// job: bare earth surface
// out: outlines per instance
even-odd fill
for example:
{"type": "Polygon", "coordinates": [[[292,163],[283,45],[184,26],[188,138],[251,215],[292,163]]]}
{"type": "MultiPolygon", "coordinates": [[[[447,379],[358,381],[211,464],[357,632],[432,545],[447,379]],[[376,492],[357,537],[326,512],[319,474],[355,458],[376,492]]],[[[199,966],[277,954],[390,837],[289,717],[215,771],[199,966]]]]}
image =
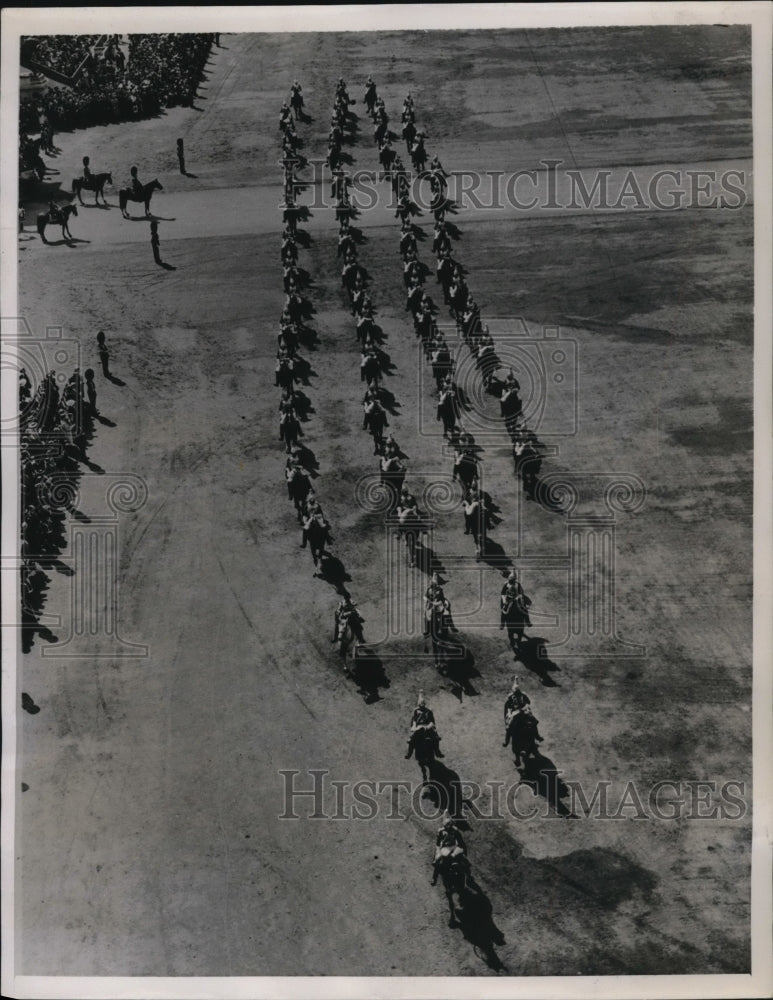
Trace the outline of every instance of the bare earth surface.
{"type": "MultiPolygon", "coordinates": [[[[39,715],[20,714],[17,857],[18,972],[42,975],[528,975],[725,973],[749,971],[750,813],[743,819],[567,819],[523,787],[520,806],[539,805],[541,819],[467,820],[471,866],[504,941],[487,954],[448,924],[443,890],[428,885],[436,820],[309,821],[310,801],[298,802],[299,821],[282,820],[282,769],[328,769],[332,780],[418,781],[417,763],[403,759],[408,721],[420,687],[435,712],[449,769],[477,783],[517,779],[510,751],[501,748],[501,708],[514,666],[498,624],[499,571],[485,564],[480,575],[448,567],[454,557],[474,554],[459,511],[438,517],[432,547],[447,569],[447,592],[478,672],[463,696],[424,659],[420,634],[379,646],[389,685],[369,704],[345,676],[329,642],[337,595],[314,571],[286,496],[273,370],[281,307],[278,109],[297,75],[313,122],[299,126],[307,155],[322,158],[336,78],[345,76],[361,129],[349,150],[358,168],[376,171],[376,151],[362,105],[363,80],[372,73],[394,121],[410,88],[432,152],[451,170],[532,170],[549,157],[583,169],[685,165],[750,168],[749,38],[742,30],[717,28],[359,35],[222,36],[194,109],[175,109],[153,120],[58,135],[53,179],[67,191],[84,155],[115,176],[108,209],[82,208],[71,226],[76,243],[20,236],[20,311],[36,334],[53,324],[81,343],[82,367],[99,368],[94,335],[104,329],[121,386],[96,378],[103,423],[88,453],[94,468],[144,477],[148,502],[120,519],[120,634],[148,647],[148,657],[62,657],[40,637],[21,662],[19,685],[42,707],[39,715]],[[132,164],[165,186],[153,199],[167,271],[153,264],[146,221],[122,221],[116,198],[132,164]],[[175,138],[184,137],[190,179],[176,173],[175,138]]],[[[630,473],[642,479],[648,494],[640,511],[617,517],[615,591],[618,636],[647,650],[641,658],[603,657],[587,639],[566,642],[566,572],[539,568],[539,559],[567,554],[567,516],[521,502],[506,439],[484,442],[485,484],[504,518],[491,537],[518,565],[556,671],[520,671],[545,738],[542,751],[566,779],[588,790],[606,780],[615,805],[629,779],[645,792],[659,779],[751,782],[752,207],[581,213],[460,210],[457,251],[485,318],[522,317],[533,335],[552,324],[578,343],[578,433],[557,439],[542,472],[630,473]]],[[[314,407],[302,439],[319,461],[318,490],[371,642],[385,636],[385,536],[378,517],[354,504],[355,483],[378,468],[361,423],[359,353],[340,281],[333,210],[315,207],[300,263],[310,272],[318,338],[307,393],[314,407]]],[[[395,214],[381,205],[359,219],[367,240],[360,249],[395,372],[386,382],[400,406],[390,425],[409,458],[408,485],[450,470],[404,301],[395,214]]],[[[45,610],[61,616],[60,645],[69,631],[72,577],[55,573],[45,610]]],[[[105,515],[105,480],[96,473],[81,480],[80,515],[105,515]]],[[[101,634],[72,649],[111,652],[101,634]]],[[[419,256],[434,268],[429,239],[419,256]]]]}

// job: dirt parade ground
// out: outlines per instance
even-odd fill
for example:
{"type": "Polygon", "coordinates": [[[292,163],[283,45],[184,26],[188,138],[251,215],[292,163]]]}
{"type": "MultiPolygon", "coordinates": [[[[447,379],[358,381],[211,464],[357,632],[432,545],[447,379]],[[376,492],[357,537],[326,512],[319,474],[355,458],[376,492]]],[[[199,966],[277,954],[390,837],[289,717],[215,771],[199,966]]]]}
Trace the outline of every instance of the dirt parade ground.
{"type": "Polygon", "coordinates": [[[95,370],[96,416],[72,481],[62,482],[63,544],[46,566],[39,621],[19,636],[18,773],[16,811],[16,972],[40,976],[557,976],[743,973],[750,971],[752,638],[753,240],[750,32],[746,27],[682,27],[321,34],[223,34],[210,51],[194,104],[132,121],[57,132],[43,181],[20,188],[27,219],[19,240],[19,317],[41,371],[95,370]],[[448,176],[447,237],[498,356],[494,386],[512,370],[540,453],[534,482],[515,468],[511,430],[437,283],[430,182],[415,185],[417,268],[455,362],[463,438],[444,439],[434,375],[406,301],[400,217],[364,98],[369,73],[388,116],[393,148],[411,169],[400,117],[409,91],[429,162],[437,154],[448,176]],[[284,306],[281,108],[297,78],[305,105],[293,128],[302,145],[297,253],[303,331],[295,362],[300,458],[330,528],[325,555],[316,567],[288,493],[275,368],[284,306]],[[326,157],[339,77],[351,97],[341,148],[355,206],[353,247],[373,305],[382,403],[424,525],[411,557],[364,418],[361,347],[342,274],[338,214],[326,157]],[[462,834],[470,871],[457,915],[441,880],[431,886],[436,836],[447,809],[462,834]],[[516,675],[543,738],[517,769],[502,713],[516,675]],[[490,526],[477,551],[454,462],[470,439],[490,526]],[[442,737],[427,789],[406,744],[421,691],[442,737]],[[433,573],[453,611],[452,651],[438,668],[423,623],[433,573]],[[517,658],[500,623],[501,593],[512,571],[530,604],[517,658]],[[333,644],[336,608],[349,594],[363,622],[364,644],[333,644]],[[111,171],[103,205],[71,193],[87,154],[93,172],[111,171]],[[41,240],[34,221],[51,199],[78,206],[65,239],[54,224],[41,240]],[[141,204],[118,205],[134,165],[141,182],[160,181],[149,205],[158,245],[141,204]],[[110,357],[105,377],[96,336],[102,330],[110,357]],[[176,139],[184,139],[185,173],[177,166],[176,139]]]}

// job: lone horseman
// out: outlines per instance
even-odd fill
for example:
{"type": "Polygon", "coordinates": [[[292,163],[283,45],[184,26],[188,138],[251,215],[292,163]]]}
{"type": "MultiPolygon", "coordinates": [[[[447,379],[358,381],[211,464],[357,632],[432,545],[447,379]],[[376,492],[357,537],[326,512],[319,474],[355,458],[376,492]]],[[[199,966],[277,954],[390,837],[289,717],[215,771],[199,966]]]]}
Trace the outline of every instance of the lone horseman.
{"type": "Polygon", "coordinates": [[[404,759],[410,759],[414,752],[417,736],[428,737],[434,744],[435,756],[443,759],[444,755],[439,748],[440,738],[437,732],[434,714],[426,703],[424,692],[420,691],[418,696],[417,705],[412,715],[410,726],[410,737],[408,741],[408,748],[404,759]]]}
{"type": "Polygon", "coordinates": [[[82,160],[83,165],[82,184],[83,187],[88,190],[92,190],[94,186],[94,179],[89,165],[91,160],[88,156],[84,156],[82,160]]]}
{"type": "Polygon", "coordinates": [[[451,817],[447,814],[439,830],[436,839],[436,846],[433,864],[433,873],[431,884],[436,886],[438,877],[450,859],[461,858],[466,862],[466,846],[461,833],[451,817]]]}

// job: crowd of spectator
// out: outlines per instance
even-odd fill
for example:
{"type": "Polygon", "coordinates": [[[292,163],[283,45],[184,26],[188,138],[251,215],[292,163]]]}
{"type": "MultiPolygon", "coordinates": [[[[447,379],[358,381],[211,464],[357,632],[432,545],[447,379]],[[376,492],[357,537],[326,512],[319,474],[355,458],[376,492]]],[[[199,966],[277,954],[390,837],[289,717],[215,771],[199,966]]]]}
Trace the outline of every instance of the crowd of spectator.
{"type": "Polygon", "coordinates": [[[50,128],[56,131],[126,121],[154,115],[164,108],[191,106],[213,41],[212,34],[178,34],[128,35],[128,57],[119,35],[109,36],[105,45],[92,52],[98,36],[57,36],[23,40],[23,51],[28,58],[64,72],[74,72],[88,54],[88,60],[71,86],[51,86],[45,91],[23,98],[20,105],[21,170],[31,166],[40,149],[32,150],[30,137],[50,128]]]}
{"type": "Polygon", "coordinates": [[[67,77],[72,76],[80,65],[89,54],[92,46],[97,42],[100,36],[96,35],[85,35],[73,36],[58,35],[54,36],[29,36],[21,38],[22,52],[25,57],[54,70],[67,77]]]}
{"type": "Polygon", "coordinates": [[[42,632],[39,622],[49,581],[46,570],[57,564],[57,557],[67,543],[64,532],[67,509],[64,500],[69,489],[74,489],[80,476],[79,463],[86,461],[86,447],[93,433],[94,420],[97,416],[93,370],[89,369],[82,375],[77,368],[60,390],[55,371],[48,372],[34,391],[26,371],[21,369],[19,377],[21,504],[21,547],[22,649],[28,652],[36,632],[42,632]]]}

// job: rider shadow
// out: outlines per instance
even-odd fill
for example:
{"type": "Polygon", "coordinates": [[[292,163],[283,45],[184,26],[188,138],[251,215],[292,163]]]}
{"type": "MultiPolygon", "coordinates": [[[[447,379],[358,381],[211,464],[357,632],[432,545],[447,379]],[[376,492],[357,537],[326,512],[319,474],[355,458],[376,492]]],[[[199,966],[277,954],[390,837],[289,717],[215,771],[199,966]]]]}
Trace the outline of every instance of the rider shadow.
{"type": "Polygon", "coordinates": [[[539,752],[525,760],[521,774],[521,783],[528,785],[536,795],[543,797],[560,816],[572,817],[571,811],[561,800],[569,794],[569,787],[561,780],[558,770],[553,762],[539,752]]]}
{"type": "Polygon", "coordinates": [[[506,972],[507,968],[496,953],[495,946],[503,946],[506,942],[505,936],[493,919],[493,907],[489,899],[480,886],[471,875],[467,875],[467,891],[464,901],[464,910],[458,925],[464,937],[473,947],[490,969],[497,972],[506,972]]]}
{"type": "Polygon", "coordinates": [[[373,652],[363,646],[359,646],[355,651],[351,673],[352,679],[357,683],[359,691],[367,705],[382,700],[378,690],[390,688],[390,681],[386,674],[382,660],[373,652]]]}
{"type": "Polygon", "coordinates": [[[348,230],[356,244],[363,244],[369,241],[361,228],[350,225],[348,230]]]}
{"type": "Polygon", "coordinates": [[[341,560],[327,552],[322,552],[319,558],[319,564],[313,576],[326,582],[333,586],[337,593],[347,599],[351,596],[344,584],[351,581],[351,576],[347,572],[341,560]]]}
{"type": "Polygon", "coordinates": [[[302,323],[298,325],[298,340],[308,350],[313,351],[317,349],[318,334],[314,329],[302,323]]]}
{"type": "Polygon", "coordinates": [[[503,547],[498,543],[487,537],[483,540],[481,556],[483,561],[492,567],[504,572],[509,571],[513,568],[512,559],[506,553],[503,547]]]}
{"type": "Polygon", "coordinates": [[[297,443],[292,449],[292,453],[301,466],[312,479],[318,478],[319,474],[319,464],[312,450],[306,446],[297,443]]]}
{"type": "Polygon", "coordinates": [[[433,573],[437,573],[442,574],[447,572],[444,567],[441,560],[431,547],[427,546],[423,540],[416,546],[415,553],[415,563],[417,568],[426,575],[431,577],[433,573]]]}
{"type": "Polygon", "coordinates": [[[304,386],[310,386],[309,378],[318,376],[316,372],[308,361],[296,355],[295,358],[294,372],[304,386]]]}
{"type": "Polygon", "coordinates": [[[463,812],[465,805],[470,806],[469,800],[465,800],[462,794],[462,782],[459,774],[440,761],[435,759],[427,764],[428,781],[421,797],[427,797],[440,812],[448,812],[460,830],[470,830],[469,824],[463,817],[463,812]]]}
{"type": "Polygon", "coordinates": [[[524,665],[538,677],[544,687],[557,687],[561,686],[551,676],[551,672],[560,671],[560,667],[549,658],[546,651],[547,639],[537,636],[530,636],[523,639],[519,646],[517,657],[524,665]]]}
{"type": "Polygon", "coordinates": [[[313,415],[316,411],[309,398],[302,390],[296,389],[294,395],[294,407],[299,418],[303,422],[308,422],[312,413],[313,415]]]}
{"type": "Polygon", "coordinates": [[[477,696],[480,692],[471,684],[471,678],[481,676],[475,665],[475,659],[468,647],[462,645],[463,655],[451,656],[444,658],[444,667],[440,672],[452,683],[451,692],[461,703],[464,695],[471,696],[477,696]]]}
{"type": "Polygon", "coordinates": [[[386,411],[391,415],[395,416],[399,415],[400,408],[400,404],[392,392],[381,385],[378,390],[378,395],[379,401],[386,411]]]}

